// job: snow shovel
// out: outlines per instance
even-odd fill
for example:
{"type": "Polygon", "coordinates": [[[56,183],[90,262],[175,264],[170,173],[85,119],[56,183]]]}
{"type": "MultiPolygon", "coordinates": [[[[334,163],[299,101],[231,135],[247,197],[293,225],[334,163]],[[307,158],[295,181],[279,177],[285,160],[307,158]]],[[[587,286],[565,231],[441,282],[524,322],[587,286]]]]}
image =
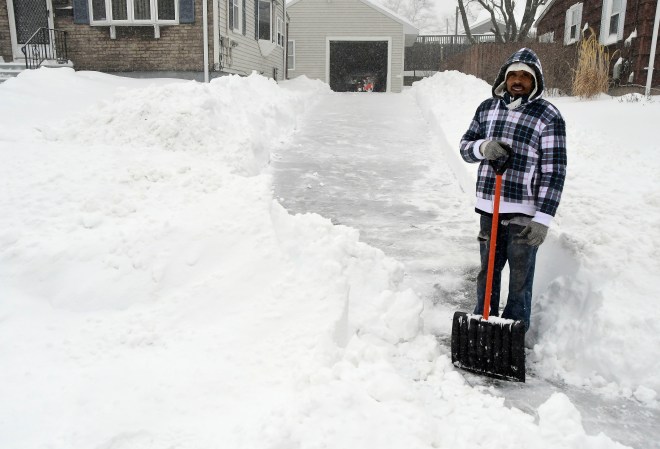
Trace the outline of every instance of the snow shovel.
{"type": "Polygon", "coordinates": [[[491,161],[496,173],[496,178],[491,232],[485,296],[484,301],[483,316],[469,314],[457,311],[453,318],[451,342],[452,363],[459,368],[499,379],[510,380],[525,382],[525,354],[524,345],[525,327],[523,321],[513,321],[496,318],[489,320],[498,225],[499,221],[499,206],[502,180],[502,176],[508,165],[508,160],[499,166],[491,161]]]}

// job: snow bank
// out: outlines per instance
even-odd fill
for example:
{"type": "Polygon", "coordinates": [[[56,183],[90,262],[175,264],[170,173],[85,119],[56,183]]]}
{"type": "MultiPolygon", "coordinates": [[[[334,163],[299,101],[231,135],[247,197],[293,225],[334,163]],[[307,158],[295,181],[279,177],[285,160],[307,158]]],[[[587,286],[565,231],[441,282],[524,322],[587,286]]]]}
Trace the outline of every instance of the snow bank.
{"type": "MultiPolygon", "coordinates": [[[[360,241],[358,232],[315,215],[291,216],[272,198],[270,177],[259,172],[268,158],[268,148],[276,148],[294,131],[301,112],[329,89],[321,83],[300,78],[281,87],[261,76],[221,78],[208,85],[165,81],[135,86],[132,79],[110,96],[100,91],[113,90],[102,78],[69,71],[42,70],[25,74],[0,89],[0,96],[8,98],[29,91],[28,86],[77,86],[87,94],[70,101],[64,122],[54,124],[48,115],[22,116],[25,135],[5,134],[0,140],[3,161],[0,172],[7,194],[0,197],[0,281],[2,287],[0,339],[14,342],[0,350],[3,368],[0,377],[0,445],[17,448],[59,444],[63,447],[131,447],[152,442],[157,448],[180,444],[198,447],[235,442],[243,436],[238,428],[254,421],[253,397],[265,412],[291,394],[290,379],[343,345],[357,332],[367,332],[392,344],[417,337],[422,302],[410,291],[399,291],[403,267],[360,241]],[[217,418],[225,416],[218,430],[217,418]]],[[[9,117],[14,104],[2,101],[2,115],[9,117]]]]}
{"type": "Polygon", "coordinates": [[[212,84],[124,81],[132,90],[121,90],[122,78],[40,70],[0,87],[0,117],[14,114],[9,98],[47,84],[57,100],[61,86],[75,85],[87,93],[66,106],[65,122],[56,125],[47,115],[23,115],[19,121],[26,134],[0,134],[0,176],[7,191],[0,198],[0,340],[11,343],[0,345],[0,447],[192,448],[361,447],[470,448],[488,440],[500,447],[620,448],[605,436],[587,437],[577,412],[561,398],[546,403],[537,425],[531,416],[503,406],[502,400],[469,387],[432,336],[420,334],[421,299],[402,287],[402,265],[360,241],[358,232],[313,214],[290,216],[272,197],[270,177],[259,171],[267,148],[275,149],[294,132],[299,117],[328,87],[302,78],[280,86],[259,77],[217,79],[212,84]]]}
{"type": "MultiPolygon", "coordinates": [[[[610,393],[632,396],[648,405],[657,405],[660,389],[660,322],[649,312],[649,303],[660,294],[657,274],[660,270],[660,236],[657,231],[660,220],[660,203],[657,191],[657,180],[660,176],[660,142],[652,137],[660,112],[660,102],[633,95],[619,99],[603,96],[597,100],[582,102],[572,98],[552,98],[567,122],[568,156],[568,174],[562,201],[547,241],[539,252],[531,337],[534,344],[532,369],[547,377],[558,377],[573,384],[591,386],[610,393]]],[[[466,192],[473,196],[476,167],[463,162],[458,153],[458,144],[479,103],[491,95],[490,87],[486,82],[458,72],[443,72],[415,84],[409,93],[415,95],[427,118],[452,149],[449,160],[466,192]]]]}

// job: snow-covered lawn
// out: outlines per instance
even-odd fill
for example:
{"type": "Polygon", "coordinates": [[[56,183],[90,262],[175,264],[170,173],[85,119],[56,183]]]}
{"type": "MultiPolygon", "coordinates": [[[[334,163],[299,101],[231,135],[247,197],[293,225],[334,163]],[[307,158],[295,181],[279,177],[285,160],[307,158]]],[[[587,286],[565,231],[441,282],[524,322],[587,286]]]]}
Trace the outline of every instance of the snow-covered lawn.
{"type": "MultiPolygon", "coordinates": [[[[434,337],[423,330],[422,298],[402,287],[403,265],[360,241],[357,231],[312,214],[291,216],[273,198],[271,177],[264,168],[270,153],[288,142],[309,105],[331,92],[321,82],[299,79],[278,84],[259,76],[222,78],[207,84],[169,80],[137,80],[66,69],[39,69],[0,85],[0,428],[0,448],[271,448],[471,448],[486,442],[497,448],[621,448],[604,435],[587,436],[574,405],[562,394],[553,395],[538,409],[538,419],[503,405],[503,400],[469,387],[434,337]]],[[[538,276],[532,359],[538,373],[657,407],[660,388],[660,327],[651,307],[658,296],[660,199],[657,187],[660,143],[656,140],[660,101],[620,101],[606,97],[596,101],[556,100],[569,125],[569,176],[560,210],[539,265],[547,268],[538,276]]],[[[447,144],[442,149],[469,197],[472,191],[472,168],[458,161],[456,145],[478,103],[490,94],[487,83],[451,71],[419,83],[403,95],[415,95],[426,117],[447,144]]]]}

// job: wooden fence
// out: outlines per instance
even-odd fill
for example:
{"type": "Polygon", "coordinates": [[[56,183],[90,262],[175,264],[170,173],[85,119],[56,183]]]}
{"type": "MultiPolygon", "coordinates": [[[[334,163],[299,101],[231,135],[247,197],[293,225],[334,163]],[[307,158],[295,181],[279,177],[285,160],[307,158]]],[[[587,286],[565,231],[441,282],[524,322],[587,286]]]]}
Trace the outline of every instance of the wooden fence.
{"type": "Polygon", "coordinates": [[[511,55],[522,47],[531,48],[539,57],[543,68],[546,90],[555,89],[562,93],[570,93],[573,75],[577,66],[577,51],[576,46],[565,46],[559,43],[524,42],[526,43],[484,43],[470,46],[462,52],[454,54],[439,61],[439,70],[457,70],[467,74],[471,74],[488,82],[493,83],[501,67],[511,55]]]}
{"type": "MultiPolygon", "coordinates": [[[[466,36],[460,35],[423,35],[417,37],[416,42],[405,50],[405,71],[438,71],[441,62],[452,56],[465,51],[471,46],[466,36]]],[[[494,35],[475,35],[474,38],[479,42],[492,42],[496,39],[494,35]]]]}

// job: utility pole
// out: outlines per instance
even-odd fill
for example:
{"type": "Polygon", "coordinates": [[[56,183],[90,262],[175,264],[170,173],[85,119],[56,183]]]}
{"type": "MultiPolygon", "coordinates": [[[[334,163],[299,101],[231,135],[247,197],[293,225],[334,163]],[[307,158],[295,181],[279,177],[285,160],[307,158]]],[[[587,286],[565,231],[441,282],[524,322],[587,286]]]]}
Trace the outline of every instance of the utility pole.
{"type": "Polygon", "coordinates": [[[458,26],[458,22],[459,8],[457,5],[456,9],[455,18],[455,31],[454,35],[457,36],[458,26]]]}
{"type": "Polygon", "coordinates": [[[660,1],[657,2],[656,8],[656,12],[652,38],[651,48],[649,60],[646,89],[646,96],[650,98],[651,90],[656,52],[657,43],[659,27],[660,23],[660,1]]]}

